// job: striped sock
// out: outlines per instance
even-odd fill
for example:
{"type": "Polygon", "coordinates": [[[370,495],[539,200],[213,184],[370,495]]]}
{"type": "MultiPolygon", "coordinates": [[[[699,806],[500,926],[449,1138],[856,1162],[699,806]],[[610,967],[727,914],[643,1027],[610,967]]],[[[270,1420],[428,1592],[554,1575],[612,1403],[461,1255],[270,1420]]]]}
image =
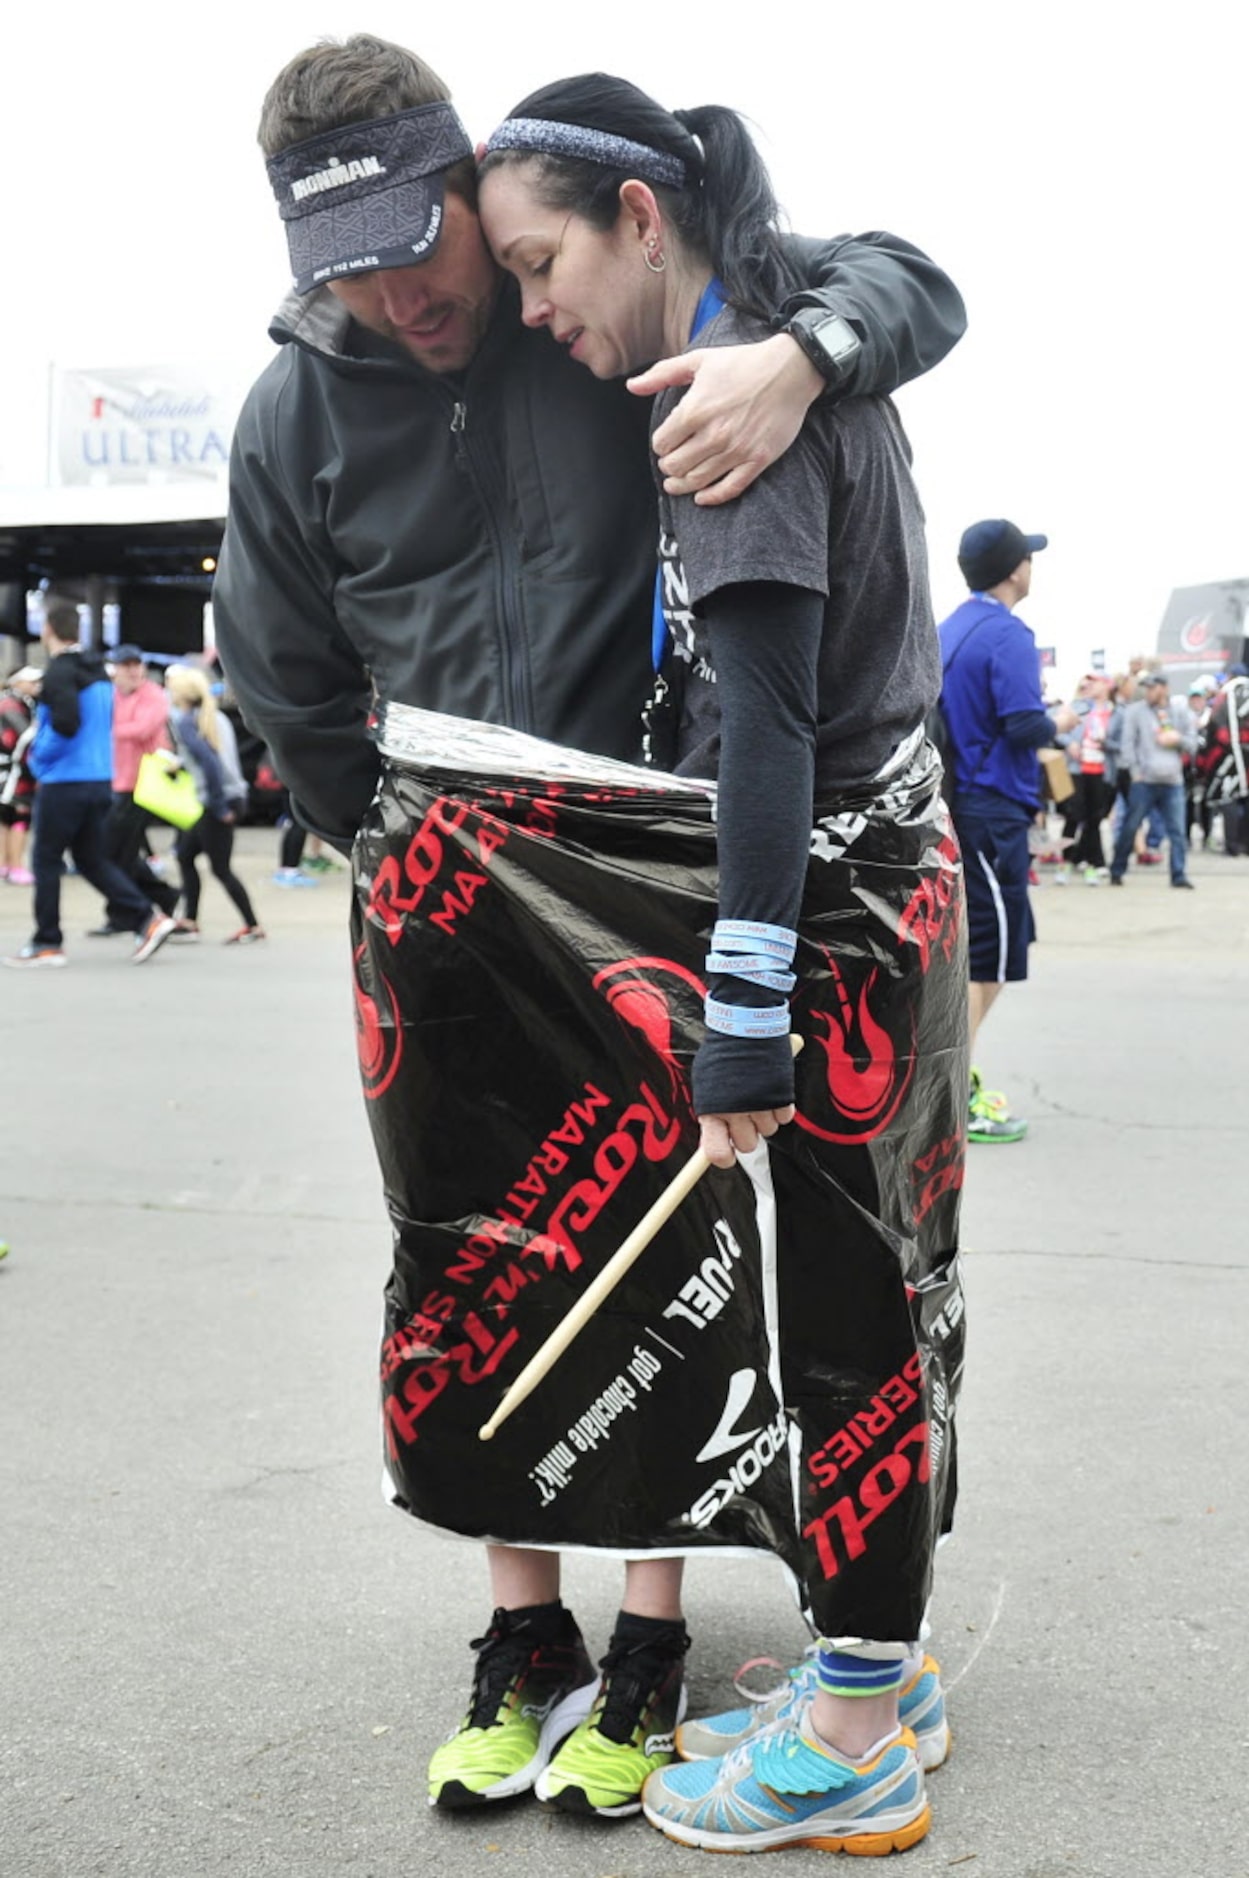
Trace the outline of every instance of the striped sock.
{"type": "MultiPolygon", "coordinates": [[[[817,1681],[821,1693],[839,1697],[868,1697],[892,1693],[901,1687],[906,1652],[904,1646],[897,1646],[898,1651],[883,1659],[835,1646],[827,1640],[821,1640],[817,1658],[817,1681]]],[[[892,1650],[894,1646],[874,1646],[888,1648],[892,1650]]]]}

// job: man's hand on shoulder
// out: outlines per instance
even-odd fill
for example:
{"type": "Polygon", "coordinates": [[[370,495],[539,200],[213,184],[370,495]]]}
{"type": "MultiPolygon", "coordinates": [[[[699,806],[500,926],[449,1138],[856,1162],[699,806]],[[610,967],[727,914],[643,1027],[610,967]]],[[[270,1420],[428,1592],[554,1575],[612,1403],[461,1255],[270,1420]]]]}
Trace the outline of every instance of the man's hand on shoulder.
{"type": "Polygon", "coordinates": [[[781,333],[755,344],[700,349],[660,362],[628,381],[629,389],[638,396],[652,396],[669,387],[690,387],[652,439],[668,495],[693,495],[700,505],[711,506],[734,500],[789,448],[800,431],[810,405],[824,388],[824,380],[793,339],[781,333]]]}

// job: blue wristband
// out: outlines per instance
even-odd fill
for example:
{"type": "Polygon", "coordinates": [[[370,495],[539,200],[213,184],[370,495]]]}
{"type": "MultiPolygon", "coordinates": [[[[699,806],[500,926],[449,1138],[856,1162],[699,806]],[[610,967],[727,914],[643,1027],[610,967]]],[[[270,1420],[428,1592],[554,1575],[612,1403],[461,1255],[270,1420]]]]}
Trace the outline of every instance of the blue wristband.
{"type": "Polygon", "coordinates": [[[712,952],[706,956],[705,969],[709,975],[730,975],[750,983],[755,983],[786,994],[792,992],[796,983],[796,975],[789,971],[783,972],[776,970],[777,960],[766,956],[712,952]]]}
{"type": "Polygon", "coordinates": [[[798,937],[796,931],[760,922],[718,919],[712,932],[711,945],[713,950],[763,953],[780,960],[786,965],[791,963],[796,949],[798,937]]]}
{"type": "Polygon", "coordinates": [[[708,997],[705,1001],[705,1022],[710,1031],[741,1038],[768,1038],[788,1035],[790,1028],[790,1013],[788,1004],[765,1007],[750,1007],[727,1004],[708,997]]]}

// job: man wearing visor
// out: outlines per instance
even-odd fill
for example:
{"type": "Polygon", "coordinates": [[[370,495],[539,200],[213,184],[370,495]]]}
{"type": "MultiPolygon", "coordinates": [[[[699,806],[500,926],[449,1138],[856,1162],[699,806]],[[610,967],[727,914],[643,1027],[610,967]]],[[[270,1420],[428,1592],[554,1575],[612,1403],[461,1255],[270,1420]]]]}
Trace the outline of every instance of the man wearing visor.
{"type": "MultiPolygon", "coordinates": [[[[472,147],[437,74],[402,48],[362,35],[300,53],[278,77],[265,100],[260,135],[288,241],[295,286],[270,327],[280,352],[247,398],[235,436],[229,522],[214,594],[220,648],[248,724],[268,742],[304,824],[346,848],[374,789],[380,761],[365,732],[374,696],[502,723],[610,756],[637,756],[640,710],[651,685],[649,630],[655,573],[654,496],[647,463],[648,396],[591,380],[543,333],[522,327],[514,287],[500,280],[476,222],[472,147]]],[[[647,393],[698,374],[659,444],[676,493],[700,489],[719,501],[736,494],[791,442],[813,397],[887,392],[938,363],[963,332],[964,308],[954,285],[916,249],[886,234],[796,246],[815,284],[787,310],[788,330],[763,345],[703,353],[632,382],[647,393]]]]}
{"type": "MultiPolygon", "coordinates": [[[[790,445],[813,398],[886,393],[938,363],[964,330],[963,304],[951,282],[912,246],[882,233],[821,243],[792,239],[808,288],[785,306],[775,336],[757,345],[703,350],[624,383],[595,380],[543,332],[522,324],[515,284],[499,278],[476,221],[473,149],[440,78],[402,49],[363,34],[300,53],[273,82],[259,132],[288,241],[295,287],[270,328],[280,352],[249,395],[235,435],[229,519],[214,598],[218,649],[249,726],[268,743],[305,826],[348,848],[378,784],[381,760],[366,728],[374,708],[398,703],[508,726],[601,755],[638,760],[642,709],[652,686],[651,625],[656,573],[655,501],[647,454],[650,394],[671,383],[692,386],[655,441],[670,492],[730,501],[790,445]]],[[[593,1675],[579,1634],[533,1551],[491,1547],[494,1614],[461,1733],[463,1766],[432,1795],[444,1805],[475,1805],[532,1788],[559,1739],[545,1720],[573,1710],[593,1675]]]]}
{"type": "Polygon", "coordinates": [[[495,299],[496,273],[477,231],[475,212],[459,178],[447,174],[473,165],[467,135],[450,103],[435,102],[360,125],[349,125],[280,152],[270,159],[269,170],[286,230],[296,295],[307,296],[326,285],[359,324],[400,346],[430,372],[455,374],[466,369],[484,336],[495,299]]]}

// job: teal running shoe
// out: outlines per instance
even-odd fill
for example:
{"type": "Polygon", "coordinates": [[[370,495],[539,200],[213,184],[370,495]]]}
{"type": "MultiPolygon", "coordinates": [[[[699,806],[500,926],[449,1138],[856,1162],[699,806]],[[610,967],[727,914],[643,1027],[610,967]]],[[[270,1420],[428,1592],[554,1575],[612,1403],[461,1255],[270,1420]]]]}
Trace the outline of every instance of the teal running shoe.
{"type": "MultiPolygon", "coordinates": [[[[676,1731],[676,1749],[682,1760],[693,1761],[721,1757],[768,1730],[784,1723],[799,1726],[816,1688],[816,1662],[814,1648],[799,1665],[789,1671],[786,1682],[760,1702],[683,1723],[676,1731]]],[[[899,1721],[914,1734],[921,1766],[929,1773],[944,1763],[952,1744],[937,1661],[927,1654],[919,1671],[899,1693],[899,1721]]]]}
{"type": "Polygon", "coordinates": [[[913,1736],[906,1729],[867,1762],[852,1762],[824,1748],[803,1731],[781,1726],[748,1742],[722,1759],[674,1764],[651,1775],[642,1794],[646,1820],[679,1844],[714,1851],[752,1854],[796,1845],[873,1857],[907,1849],[927,1835],[932,1818],[913,1736]]]}

